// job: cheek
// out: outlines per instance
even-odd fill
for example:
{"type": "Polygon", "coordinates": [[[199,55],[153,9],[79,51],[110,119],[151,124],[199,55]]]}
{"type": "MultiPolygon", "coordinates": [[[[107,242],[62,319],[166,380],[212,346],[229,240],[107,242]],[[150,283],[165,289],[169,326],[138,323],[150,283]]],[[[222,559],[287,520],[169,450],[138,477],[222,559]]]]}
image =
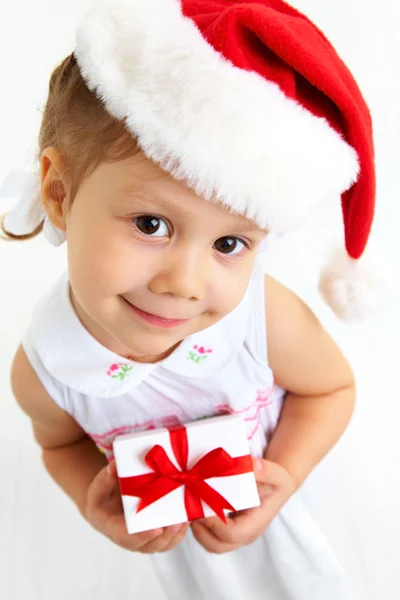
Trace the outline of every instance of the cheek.
{"type": "Polygon", "coordinates": [[[148,284],[148,274],[152,272],[152,263],[157,261],[151,252],[145,252],[132,240],[123,223],[116,222],[110,224],[106,227],[95,227],[89,226],[83,231],[73,231],[68,237],[68,262],[71,281],[76,289],[76,295],[87,296],[94,295],[100,298],[111,297],[148,284]]]}
{"type": "Polygon", "coordinates": [[[246,292],[250,280],[252,269],[248,267],[239,272],[235,270],[235,273],[229,271],[223,276],[221,275],[213,280],[218,282],[213,289],[213,295],[216,307],[218,307],[218,312],[222,315],[226,315],[236,308],[243,298],[246,292]]]}

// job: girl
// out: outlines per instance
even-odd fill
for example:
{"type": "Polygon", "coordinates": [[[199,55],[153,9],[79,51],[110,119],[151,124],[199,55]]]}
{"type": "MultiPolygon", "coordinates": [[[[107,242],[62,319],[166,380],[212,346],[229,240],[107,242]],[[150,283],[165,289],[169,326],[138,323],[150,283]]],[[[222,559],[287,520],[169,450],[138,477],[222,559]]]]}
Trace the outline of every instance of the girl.
{"type": "Polygon", "coordinates": [[[104,0],[86,16],[78,30],[75,50],[52,74],[39,140],[40,173],[15,210],[2,221],[3,234],[15,240],[42,232],[52,244],[68,243],[68,270],[38,306],[13,363],[12,386],[18,403],[31,419],[46,468],[92,526],[123,548],[150,554],[168,598],[227,600],[339,600],[349,597],[340,566],[295,493],[308,475],[342,435],[353,412],[355,393],[352,372],[345,358],[308,308],[295,295],[261,271],[260,253],[268,234],[299,227],[319,200],[342,194],[348,269],[336,287],[337,266],[321,278],[321,290],[341,316],[356,315],[358,263],[370,233],[374,201],[374,173],[371,125],[368,110],[354,80],[322,33],[305,17],[281,1],[104,0]],[[117,434],[162,427],[226,413],[241,414],[246,424],[262,506],[230,516],[226,525],[215,518],[133,535],[126,534],[112,445],[117,434]]]}

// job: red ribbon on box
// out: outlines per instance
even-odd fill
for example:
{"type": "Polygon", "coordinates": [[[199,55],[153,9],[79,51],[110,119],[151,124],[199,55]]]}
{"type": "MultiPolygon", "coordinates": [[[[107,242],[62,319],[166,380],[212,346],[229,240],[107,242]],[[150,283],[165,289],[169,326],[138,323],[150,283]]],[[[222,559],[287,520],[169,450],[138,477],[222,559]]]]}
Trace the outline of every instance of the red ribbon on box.
{"type": "Polygon", "coordinates": [[[188,455],[188,441],[187,432],[184,426],[168,430],[172,448],[181,471],[172,463],[162,446],[156,445],[146,454],[145,461],[148,466],[154,472],[143,475],[119,478],[121,494],[140,498],[137,513],[183,485],[185,486],[185,508],[189,522],[204,517],[202,500],[226,523],[224,509],[235,511],[234,507],[220,494],[205,482],[205,479],[243,474],[253,471],[252,461],[249,455],[237,457],[232,457],[221,447],[214,449],[201,458],[189,471],[187,467],[188,455]]]}

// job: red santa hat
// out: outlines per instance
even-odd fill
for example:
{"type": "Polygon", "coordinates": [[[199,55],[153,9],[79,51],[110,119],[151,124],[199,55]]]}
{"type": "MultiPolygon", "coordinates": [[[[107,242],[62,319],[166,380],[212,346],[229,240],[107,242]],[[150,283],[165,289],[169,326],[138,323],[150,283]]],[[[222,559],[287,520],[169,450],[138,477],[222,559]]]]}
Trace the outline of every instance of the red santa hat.
{"type": "Polygon", "coordinates": [[[252,219],[262,227],[281,233],[301,226],[318,203],[332,197],[341,197],[347,255],[342,256],[322,274],[320,288],[325,298],[341,317],[358,317],[366,306],[370,307],[373,278],[360,259],[366,247],[373,219],[375,199],[374,149],[370,113],[355,80],[328,40],[310,20],[282,0],[105,0],[88,13],[78,29],[75,53],[87,85],[98,94],[112,115],[125,120],[146,155],[175,177],[185,182],[199,194],[212,201],[217,201],[252,219]]]}
{"type": "Polygon", "coordinates": [[[100,0],[81,22],[77,32],[75,54],[88,87],[96,92],[112,115],[124,121],[147,156],[206,199],[219,202],[273,232],[281,233],[302,226],[318,203],[334,197],[341,198],[346,252],[322,274],[320,288],[325,298],[342,318],[359,317],[366,306],[370,307],[374,279],[361,259],[367,243],[373,219],[375,199],[374,147],[369,110],[353,77],[328,40],[309,19],[281,0],[100,0]]]}

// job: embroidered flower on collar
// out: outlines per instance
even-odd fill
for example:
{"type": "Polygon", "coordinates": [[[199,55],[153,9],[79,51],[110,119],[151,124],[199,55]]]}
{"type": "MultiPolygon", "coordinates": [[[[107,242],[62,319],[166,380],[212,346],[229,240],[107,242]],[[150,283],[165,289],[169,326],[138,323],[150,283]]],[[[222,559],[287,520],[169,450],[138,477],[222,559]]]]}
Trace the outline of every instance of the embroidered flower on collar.
{"type": "Polygon", "coordinates": [[[133,367],[126,363],[119,363],[117,364],[112,364],[109,368],[107,372],[108,376],[113,378],[118,379],[122,382],[128,375],[130,371],[132,371],[133,367]]]}
{"type": "Polygon", "coordinates": [[[200,364],[201,361],[209,357],[207,356],[213,352],[213,350],[211,349],[207,349],[203,346],[194,345],[192,350],[190,350],[188,354],[187,359],[192,361],[197,364],[200,364]]]}

